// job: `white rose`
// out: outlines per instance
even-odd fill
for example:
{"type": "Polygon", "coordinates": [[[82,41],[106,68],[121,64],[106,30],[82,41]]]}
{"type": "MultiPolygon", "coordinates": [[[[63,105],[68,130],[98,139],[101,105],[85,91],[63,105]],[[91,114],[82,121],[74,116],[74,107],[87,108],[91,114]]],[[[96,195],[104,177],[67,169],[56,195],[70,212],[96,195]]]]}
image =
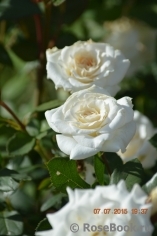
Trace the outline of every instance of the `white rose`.
{"type": "Polygon", "coordinates": [[[124,56],[130,60],[131,64],[127,73],[127,76],[131,76],[145,65],[155,60],[156,54],[156,41],[157,31],[153,29],[143,22],[135,21],[124,17],[119,19],[112,22],[106,22],[104,25],[106,32],[106,36],[103,40],[104,42],[109,43],[116,49],[119,49],[124,55],[124,56]]]}
{"type": "Polygon", "coordinates": [[[136,123],[136,132],[133,138],[127,147],[126,152],[122,153],[119,150],[118,154],[122,159],[125,162],[138,158],[141,162],[144,168],[150,168],[155,165],[155,163],[157,159],[157,151],[148,140],[155,134],[156,130],[154,129],[152,124],[149,119],[138,111],[135,111],[134,114],[134,119],[136,123]]]}
{"type": "Polygon", "coordinates": [[[66,101],[63,105],[55,109],[50,110],[45,113],[46,118],[49,125],[55,132],[62,133],[56,136],[58,145],[61,150],[68,155],[70,155],[70,159],[83,159],[94,155],[100,151],[112,152],[116,152],[120,150],[125,153],[126,147],[135,133],[135,123],[133,120],[133,114],[131,98],[127,97],[124,97],[118,100],[112,97],[105,94],[105,90],[94,85],[92,87],[78,92],[73,93],[66,101]]]}
{"type": "Polygon", "coordinates": [[[67,46],[60,50],[56,48],[49,49],[46,51],[47,59],[47,77],[53,80],[56,88],[62,87],[66,90],[73,92],[90,87],[94,84],[98,86],[102,87],[108,90],[113,97],[119,89],[119,83],[124,77],[129,66],[129,60],[126,60],[122,54],[118,50],[114,50],[110,45],[102,43],[97,43],[90,40],[85,42],[79,41],[71,46],[67,46]]]}
{"type": "MultiPolygon", "coordinates": [[[[90,236],[94,235],[125,236],[123,235],[132,236],[151,236],[153,229],[153,227],[150,221],[150,216],[152,204],[146,203],[147,195],[143,191],[139,185],[135,185],[130,193],[127,191],[124,181],[120,181],[118,185],[102,186],[98,186],[94,189],[90,189],[86,190],[76,189],[73,191],[69,188],[67,189],[69,196],[69,202],[61,209],[57,212],[52,214],[48,214],[47,217],[49,222],[54,229],[46,231],[41,232],[37,232],[36,235],[43,236],[70,236],[74,235],[74,233],[70,231],[70,227],[74,223],[79,225],[79,230],[75,234],[77,236],[83,236],[81,235],[90,236]],[[103,227],[106,225],[110,227],[110,223],[116,224],[116,229],[114,232],[109,229],[107,233],[103,227]],[[146,209],[147,213],[145,214],[139,214],[140,209],[146,209]],[[89,227],[90,233],[86,228],[84,231],[84,224],[88,224],[91,226],[89,227]],[[113,209],[118,209],[122,213],[114,214],[115,210],[113,209]],[[118,225],[122,225],[122,232],[118,231],[118,225]],[[138,209],[138,213],[133,215],[133,209],[138,209]],[[99,213],[94,214],[94,209],[100,209],[99,213]],[[109,209],[109,212],[104,212],[104,209],[109,209]],[[95,225],[95,228],[91,228],[92,225],[95,225]],[[124,213],[126,210],[126,214],[124,213]]],[[[71,229],[77,229],[75,227],[71,229]]]]}

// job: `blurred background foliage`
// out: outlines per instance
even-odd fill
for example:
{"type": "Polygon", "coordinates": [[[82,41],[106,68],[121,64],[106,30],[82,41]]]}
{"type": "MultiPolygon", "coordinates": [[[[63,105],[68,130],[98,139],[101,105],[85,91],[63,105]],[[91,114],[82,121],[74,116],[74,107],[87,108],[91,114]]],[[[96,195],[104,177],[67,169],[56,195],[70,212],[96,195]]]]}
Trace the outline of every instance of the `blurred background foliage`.
{"type": "MultiPolygon", "coordinates": [[[[65,204],[67,200],[66,195],[60,192],[51,185],[48,171],[44,163],[56,156],[65,156],[58,149],[55,139],[55,132],[50,130],[45,120],[44,113],[45,110],[56,107],[62,104],[69,94],[61,89],[56,91],[53,82],[46,79],[46,62],[45,53],[46,49],[55,46],[59,48],[70,45],[79,40],[87,40],[90,38],[96,41],[104,41],[108,34],[108,29],[104,26],[105,22],[111,22],[121,18],[128,18],[146,23],[156,32],[157,26],[157,4],[156,0],[62,0],[0,0],[0,85],[1,89],[0,114],[0,235],[33,235],[38,222],[44,218],[46,213],[55,211],[65,204]]],[[[121,84],[122,88],[116,97],[129,96],[133,98],[134,108],[148,116],[155,126],[157,126],[157,52],[155,49],[153,60],[145,65],[141,69],[128,78],[125,78],[121,84]]],[[[152,172],[156,171],[157,165],[146,175],[151,176],[152,172]]]]}

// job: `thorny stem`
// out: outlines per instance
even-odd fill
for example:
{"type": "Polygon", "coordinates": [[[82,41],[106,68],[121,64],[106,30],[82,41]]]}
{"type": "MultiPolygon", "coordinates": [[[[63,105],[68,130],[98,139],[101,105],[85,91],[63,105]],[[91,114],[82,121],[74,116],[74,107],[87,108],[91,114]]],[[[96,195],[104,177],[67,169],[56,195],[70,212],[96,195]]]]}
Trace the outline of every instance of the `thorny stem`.
{"type": "Polygon", "coordinates": [[[1,106],[7,110],[14,118],[20,126],[22,130],[23,129],[25,132],[26,130],[25,125],[20,121],[13,111],[9,108],[7,104],[6,104],[2,101],[0,99],[0,106],[1,106]]]}

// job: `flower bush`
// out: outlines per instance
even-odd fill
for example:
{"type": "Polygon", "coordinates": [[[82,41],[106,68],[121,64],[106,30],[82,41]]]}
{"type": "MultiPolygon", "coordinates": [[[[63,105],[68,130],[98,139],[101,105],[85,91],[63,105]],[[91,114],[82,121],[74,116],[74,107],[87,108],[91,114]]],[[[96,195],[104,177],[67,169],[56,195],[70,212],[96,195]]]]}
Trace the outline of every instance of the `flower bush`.
{"type": "Polygon", "coordinates": [[[55,235],[60,236],[85,235],[96,236],[101,235],[128,236],[157,236],[157,131],[157,100],[156,85],[157,81],[156,44],[157,13],[155,0],[146,1],[76,0],[25,0],[21,1],[13,0],[0,0],[0,82],[1,88],[0,95],[0,235],[24,236],[37,235],[55,235]],[[108,230],[111,226],[107,224],[112,224],[114,231],[108,230]]]}
{"type": "Polygon", "coordinates": [[[67,46],[60,50],[56,48],[48,49],[46,53],[47,57],[47,77],[53,80],[56,88],[62,87],[66,90],[73,92],[90,87],[94,84],[98,86],[102,87],[106,89],[113,95],[115,95],[119,89],[119,83],[124,77],[129,66],[129,60],[125,59],[121,52],[113,49],[110,45],[103,43],[97,43],[90,40],[85,42],[81,41],[77,42],[71,46],[67,46]]]}
{"type": "Polygon", "coordinates": [[[127,97],[122,98],[117,100],[110,96],[106,94],[105,90],[99,87],[93,86],[92,87],[75,93],[71,95],[61,107],[47,111],[46,111],[45,115],[49,125],[52,129],[59,133],[63,133],[56,136],[58,145],[61,150],[68,155],[70,155],[70,159],[83,159],[94,155],[101,151],[112,152],[116,152],[120,150],[123,152],[125,152],[127,146],[133,136],[135,132],[135,123],[133,120],[133,114],[131,98],[127,97]]]}

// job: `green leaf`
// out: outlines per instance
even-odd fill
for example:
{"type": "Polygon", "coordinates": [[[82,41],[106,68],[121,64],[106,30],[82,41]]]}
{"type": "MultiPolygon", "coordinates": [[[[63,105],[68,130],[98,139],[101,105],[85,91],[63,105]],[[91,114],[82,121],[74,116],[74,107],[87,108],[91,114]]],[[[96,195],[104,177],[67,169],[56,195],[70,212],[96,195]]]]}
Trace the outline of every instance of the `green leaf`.
{"type": "Polygon", "coordinates": [[[31,121],[27,124],[26,129],[28,133],[32,136],[37,136],[40,132],[40,121],[37,119],[31,119],[33,120],[29,120],[31,121]]]}
{"type": "Polygon", "coordinates": [[[47,200],[47,201],[43,203],[40,210],[42,211],[42,212],[47,210],[53,206],[61,202],[62,198],[67,195],[64,195],[66,194],[60,193],[55,195],[54,195],[47,200]]]}
{"type": "Polygon", "coordinates": [[[63,102],[58,100],[52,100],[54,101],[50,101],[42,104],[34,108],[36,109],[32,110],[35,111],[41,112],[46,111],[46,110],[55,108],[61,105],[62,105],[63,102]]]}
{"type": "Polygon", "coordinates": [[[79,175],[77,171],[76,163],[77,162],[73,160],[69,160],[68,158],[55,158],[53,159],[47,163],[47,165],[51,178],[52,184],[58,189],[62,192],[66,192],[66,187],[68,187],[68,186],[73,189],[78,188],[84,189],[89,188],[90,188],[90,185],[85,182],[79,175]]]}
{"type": "Polygon", "coordinates": [[[131,190],[134,184],[136,183],[141,184],[143,182],[144,176],[144,171],[141,164],[138,159],[133,160],[135,161],[130,161],[123,165],[116,168],[112,174],[111,176],[110,183],[111,184],[116,184],[122,179],[124,179],[128,190],[131,190]]]}
{"type": "Polygon", "coordinates": [[[52,229],[52,228],[48,220],[46,219],[48,218],[46,218],[42,220],[38,225],[36,229],[36,231],[44,231],[52,229]]]}
{"type": "Polygon", "coordinates": [[[16,180],[19,181],[31,180],[31,178],[24,173],[20,173],[14,170],[9,170],[11,169],[3,168],[5,169],[1,169],[0,172],[0,177],[8,177],[6,176],[11,177],[16,180]]]}
{"type": "Polygon", "coordinates": [[[157,172],[147,183],[142,186],[142,188],[147,194],[151,194],[150,193],[155,187],[157,187],[157,172]]]}
{"type": "Polygon", "coordinates": [[[7,142],[10,138],[11,137],[17,132],[16,130],[8,125],[0,125],[0,153],[2,156],[3,157],[8,157],[8,154],[6,150],[6,146],[7,142]]]}
{"type": "Polygon", "coordinates": [[[22,234],[23,230],[23,222],[22,222],[20,217],[17,213],[12,211],[13,212],[1,212],[0,215],[0,235],[10,235],[14,236],[13,235],[17,236],[22,234]]]}
{"type": "Polygon", "coordinates": [[[13,178],[9,177],[0,177],[0,191],[4,192],[8,192],[12,193],[14,191],[19,187],[19,183],[16,182],[13,178]]]}
{"type": "Polygon", "coordinates": [[[20,156],[24,155],[28,153],[34,148],[35,144],[35,139],[31,137],[26,133],[21,132],[17,132],[13,137],[12,136],[8,142],[7,146],[7,150],[10,156],[14,157],[16,156],[20,156]]]}
{"type": "Polygon", "coordinates": [[[102,158],[104,158],[107,165],[111,172],[115,171],[113,170],[116,169],[118,167],[123,166],[123,163],[121,158],[115,153],[109,153],[105,152],[102,156],[102,158]]]}
{"type": "Polygon", "coordinates": [[[5,201],[4,203],[1,199],[0,201],[0,211],[3,211],[6,207],[5,201]]]}
{"type": "Polygon", "coordinates": [[[13,20],[35,14],[40,14],[41,12],[37,4],[33,3],[32,1],[26,0],[3,0],[0,4],[0,20],[4,20],[13,19],[13,20]]]}
{"type": "Polygon", "coordinates": [[[58,6],[64,2],[66,1],[64,0],[52,0],[53,5],[58,6]]]}
{"type": "Polygon", "coordinates": [[[0,171],[0,191],[4,192],[8,192],[12,193],[13,192],[19,187],[19,183],[17,182],[27,180],[31,180],[31,178],[27,176],[28,175],[21,173],[23,174],[20,174],[16,171],[5,168],[1,170],[0,171]]]}
{"type": "Polygon", "coordinates": [[[149,140],[153,146],[157,148],[157,134],[156,134],[149,140]]]}
{"type": "Polygon", "coordinates": [[[100,185],[104,185],[104,176],[105,166],[101,159],[97,156],[94,157],[94,162],[95,174],[98,181],[100,185]]]}
{"type": "Polygon", "coordinates": [[[13,66],[12,61],[8,53],[2,44],[0,42],[0,63],[5,65],[12,66],[13,66]]]}

